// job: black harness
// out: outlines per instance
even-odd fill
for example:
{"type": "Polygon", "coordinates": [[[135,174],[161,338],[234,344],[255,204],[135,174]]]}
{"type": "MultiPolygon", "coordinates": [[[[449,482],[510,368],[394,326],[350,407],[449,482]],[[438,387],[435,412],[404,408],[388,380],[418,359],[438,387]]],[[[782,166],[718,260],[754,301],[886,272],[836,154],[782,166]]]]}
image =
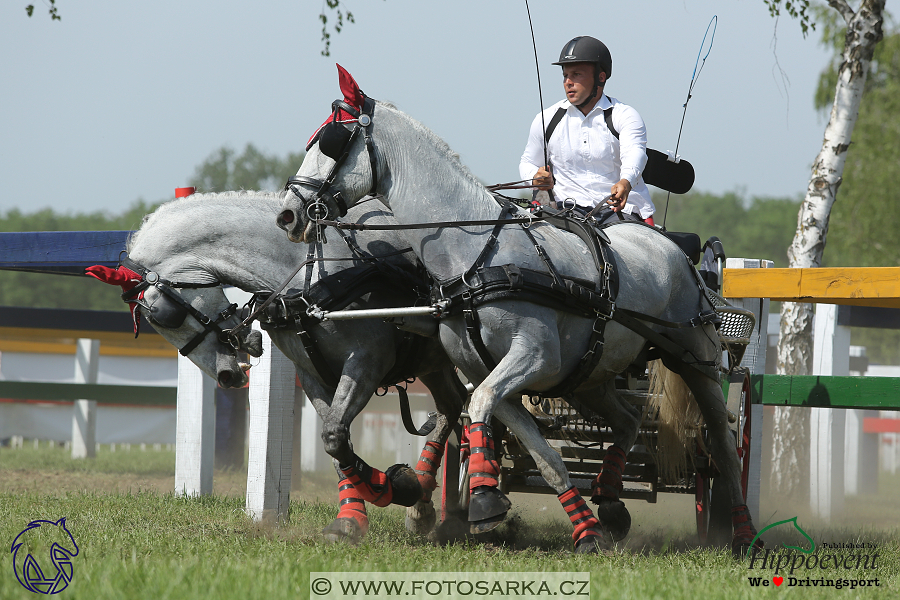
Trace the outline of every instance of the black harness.
{"type": "Polygon", "coordinates": [[[204,327],[203,331],[199,332],[178,352],[185,357],[198,346],[209,333],[215,333],[218,340],[235,351],[240,349],[241,345],[234,329],[224,329],[219,325],[236,313],[237,305],[233,303],[212,318],[190,305],[175,289],[187,289],[207,288],[221,286],[220,282],[203,283],[171,281],[162,277],[132,260],[124,253],[118,261],[121,265],[141,275],[142,280],[135,287],[121,295],[124,301],[135,303],[142,308],[142,313],[152,322],[168,329],[180,328],[188,314],[195,318],[204,327]],[[157,289],[161,294],[158,300],[150,304],[140,298],[141,293],[151,287],[157,289]]]}
{"type": "Polygon", "coordinates": [[[363,111],[359,111],[342,100],[335,100],[332,105],[333,119],[322,127],[307,146],[307,151],[318,140],[320,151],[335,161],[329,173],[324,180],[301,176],[289,177],[284,189],[291,191],[301,202],[302,209],[310,220],[322,220],[328,217],[328,207],[323,201],[327,196],[334,201],[341,217],[346,216],[347,206],[339,191],[330,193],[338,170],[348,155],[353,142],[362,130],[370,160],[372,176],[372,184],[369,194],[374,195],[378,185],[376,158],[371,135],[372,119],[375,103],[372,99],[364,96],[363,111]],[[337,119],[341,109],[353,116],[355,125],[352,131],[348,131],[337,119]],[[306,185],[317,189],[314,195],[307,199],[300,192],[297,185],[306,185]]]}
{"type": "MultiPolygon", "coordinates": [[[[536,240],[522,219],[509,218],[515,207],[504,197],[494,195],[502,210],[487,241],[473,264],[461,275],[443,280],[435,279],[431,289],[431,303],[445,302],[448,308],[440,313],[439,319],[462,313],[470,341],[489,372],[497,366],[482,340],[477,307],[502,299],[515,299],[563,310],[594,319],[587,351],[580,360],[576,370],[561,383],[544,392],[523,392],[538,396],[571,398],[573,393],[592,373],[602,356],[606,323],[612,319],[634,331],[665,354],[716,380],[715,363],[699,360],[692,354],[648,327],[642,321],[674,328],[691,327],[721,322],[714,308],[703,310],[703,282],[698,278],[701,296],[697,317],[683,323],[673,323],[615,306],[615,299],[618,289],[618,274],[613,256],[609,251],[609,240],[602,230],[595,227],[592,217],[579,220],[572,211],[553,212],[544,208],[543,220],[579,236],[591,251],[600,278],[596,282],[561,276],[544,249],[536,240]],[[501,228],[509,223],[521,225],[547,269],[547,273],[521,268],[514,264],[486,267],[482,264],[497,244],[501,228]]],[[[310,143],[318,140],[320,149],[336,161],[325,181],[304,177],[291,177],[286,185],[301,201],[301,206],[310,220],[326,225],[321,208],[339,168],[348,155],[353,141],[362,129],[366,136],[366,147],[371,160],[373,181],[370,193],[374,192],[377,185],[374,147],[370,135],[374,102],[366,96],[363,115],[339,99],[332,104],[336,117],[323,127],[310,143]],[[337,109],[342,109],[356,117],[356,125],[351,133],[337,123],[337,109]],[[307,185],[319,188],[311,198],[305,199],[296,185],[307,185]]],[[[552,120],[545,135],[548,139],[563,115],[559,110],[552,120]]],[[[347,207],[339,193],[330,195],[344,216],[347,207]]],[[[619,138],[611,121],[612,108],[603,113],[611,132],[619,138]]],[[[413,226],[380,226],[379,229],[409,228],[413,226]]],[[[443,224],[421,224],[432,228],[443,224]]]]}

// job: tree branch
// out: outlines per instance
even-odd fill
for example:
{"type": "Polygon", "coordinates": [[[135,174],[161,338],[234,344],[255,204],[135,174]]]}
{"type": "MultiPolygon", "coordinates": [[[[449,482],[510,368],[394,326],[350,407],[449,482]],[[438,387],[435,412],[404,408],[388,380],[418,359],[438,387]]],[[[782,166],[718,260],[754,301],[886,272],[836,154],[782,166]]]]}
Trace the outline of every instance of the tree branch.
{"type": "Polygon", "coordinates": [[[828,4],[838,12],[839,12],[846,22],[848,25],[856,14],[845,0],[828,0],[828,4]]]}

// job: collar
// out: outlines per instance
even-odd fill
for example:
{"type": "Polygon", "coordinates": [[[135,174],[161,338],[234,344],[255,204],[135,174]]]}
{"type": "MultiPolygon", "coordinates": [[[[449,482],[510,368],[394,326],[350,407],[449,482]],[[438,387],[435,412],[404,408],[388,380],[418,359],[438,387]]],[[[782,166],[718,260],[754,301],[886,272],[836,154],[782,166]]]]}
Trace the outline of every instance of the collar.
{"type": "Polygon", "coordinates": [[[604,93],[603,93],[600,99],[586,116],[578,108],[566,99],[564,101],[567,106],[567,110],[573,110],[573,114],[585,119],[591,116],[598,111],[602,113],[605,110],[614,106],[610,98],[604,93]]]}

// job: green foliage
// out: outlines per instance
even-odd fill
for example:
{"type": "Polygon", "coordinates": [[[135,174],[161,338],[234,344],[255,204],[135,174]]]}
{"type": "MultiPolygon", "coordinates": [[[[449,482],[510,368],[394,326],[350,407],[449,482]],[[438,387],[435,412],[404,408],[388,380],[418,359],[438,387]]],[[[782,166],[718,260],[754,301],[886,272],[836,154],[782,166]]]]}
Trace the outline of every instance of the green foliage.
{"type": "MultiPolygon", "coordinates": [[[[58,8],[55,4],[55,0],[48,0],[49,4],[48,11],[52,20],[61,20],[61,17],[58,13],[58,8]]],[[[26,12],[28,17],[32,17],[34,10],[34,5],[30,4],[25,7],[26,12]]]]}
{"type": "Polygon", "coordinates": [[[239,156],[232,148],[224,146],[216,150],[202,163],[197,167],[190,184],[202,192],[209,192],[235,190],[275,190],[280,189],[288,178],[296,173],[304,157],[304,153],[289,153],[284,159],[274,155],[267,155],[258,150],[253,144],[248,144],[239,156]]]}
{"type": "Polygon", "coordinates": [[[810,29],[815,30],[817,24],[810,19],[810,4],[809,0],[763,0],[769,9],[771,17],[779,17],[783,9],[791,18],[798,19],[800,24],[804,38],[810,29]]]}
{"type": "Polygon", "coordinates": [[[349,10],[345,12],[340,8],[340,0],[325,0],[325,5],[322,11],[319,15],[319,19],[322,24],[322,36],[321,40],[325,44],[321,53],[322,56],[330,56],[330,41],[331,35],[328,30],[328,16],[326,13],[326,8],[335,13],[336,21],[333,27],[335,33],[340,33],[344,25],[344,18],[350,23],[355,23],[355,19],[353,15],[349,10]]]}
{"type": "MultiPolygon", "coordinates": [[[[801,199],[779,198],[754,198],[748,202],[738,194],[729,193],[722,196],[700,193],[693,193],[685,196],[671,196],[666,223],[667,230],[698,233],[704,243],[710,236],[718,236],[723,243],[726,254],[731,257],[760,258],[774,261],[776,267],[787,267],[786,251],[793,237],[801,199]]],[[[665,209],[665,196],[653,198],[657,208],[654,220],[661,226],[665,209]]]]}

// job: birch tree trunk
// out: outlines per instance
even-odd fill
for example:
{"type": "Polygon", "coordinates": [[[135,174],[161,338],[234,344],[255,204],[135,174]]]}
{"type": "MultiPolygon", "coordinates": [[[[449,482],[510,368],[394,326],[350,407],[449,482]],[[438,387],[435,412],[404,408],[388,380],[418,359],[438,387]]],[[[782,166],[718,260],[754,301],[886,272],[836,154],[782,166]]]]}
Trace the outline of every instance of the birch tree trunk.
{"type": "MultiPolygon", "coordinates": [[[[789,266],[797,268],[820,267],[825,246],[831,209],[836,199],[854,126],[856,122],[867,75],[876,44],[881,40],[885,0],[863,0],[855,13],[846,0],[829,0],[828,4],[840,13],[848,26],[833,104],[822,147],[814,163],[806,195],[799,212],[796,234],[788,251],[789,266]]],[[[774,419],[774,462],[772,470],[773,492],[779,495],[797,496],[807,492],[809,468],[807,455],[809,422],[808,412],[776,407],[774,419]]],[[[781,311],[780,335],[777,352],[778,374],[797,375],[810,375],[812,364],[812,304],[784,302],[781,311]]]]}

